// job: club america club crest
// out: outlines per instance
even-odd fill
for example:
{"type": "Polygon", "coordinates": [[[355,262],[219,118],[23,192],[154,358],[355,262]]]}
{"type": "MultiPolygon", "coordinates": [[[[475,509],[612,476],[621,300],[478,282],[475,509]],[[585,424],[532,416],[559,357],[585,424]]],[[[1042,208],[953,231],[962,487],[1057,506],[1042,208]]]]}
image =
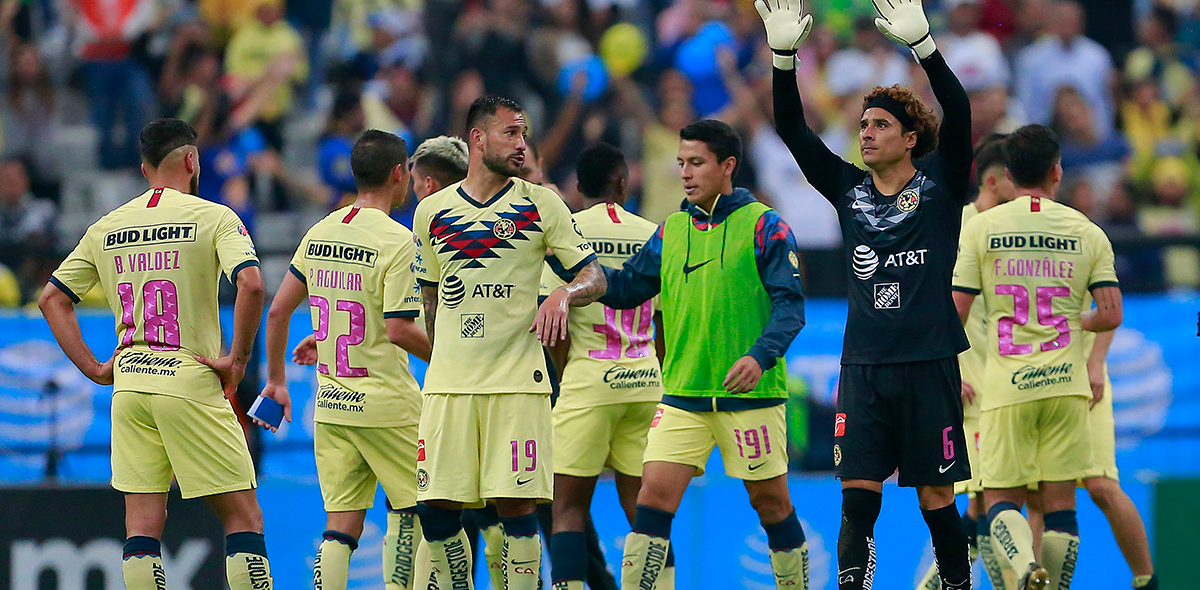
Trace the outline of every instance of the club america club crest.
{"type": "Polygon", "coordinates": [[[916,209],[920,201],[920,197],[918,193],[915,189],[908,189],[901,192],[896,201],[896,206],[901,212],[908,213],[916,209]]]}
{"type": "Polygon", "coordinates": [[[500,239],[505,240],[512,238],[516,233],[516,224],[511,220],[502,218],[502,219],[497,220],[493,227],[493,232],[496,237],[500,239]]]}

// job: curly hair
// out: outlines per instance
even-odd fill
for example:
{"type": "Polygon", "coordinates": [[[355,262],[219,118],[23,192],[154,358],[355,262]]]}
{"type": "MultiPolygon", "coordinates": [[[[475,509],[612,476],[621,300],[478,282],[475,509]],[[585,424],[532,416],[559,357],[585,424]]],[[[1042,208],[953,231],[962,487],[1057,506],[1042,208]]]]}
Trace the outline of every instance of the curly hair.
{"type": "Polygon", "coordinates": [[[886,96],[905,105],[905,110],[913,122],[913,129],[904,128],[906,132],[916,131],[917,136],[916,144],[912,149],[911,155],[914,160],[931,152],[937,147],[939,126],[939,122],[936,115],[928,109],[922,101],[910,90],[897,85],[889,87],[875,87],[863,100],[863,112],[872,100],[881,96],[886,96]]]}

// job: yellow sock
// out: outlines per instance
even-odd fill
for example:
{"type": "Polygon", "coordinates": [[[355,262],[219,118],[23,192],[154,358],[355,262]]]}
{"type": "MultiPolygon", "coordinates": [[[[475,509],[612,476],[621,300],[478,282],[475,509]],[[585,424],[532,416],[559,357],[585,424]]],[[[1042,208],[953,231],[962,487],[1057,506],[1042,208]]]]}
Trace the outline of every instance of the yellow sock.
{"type": "Polygon", "coordinates": [[[166,590],[166,579],[165,572],[160,554],[150,554],[126,555],[123,560],[122,567],[125,585],[128,590],[166,590]]]}
{"type": "Polygon", "coordinates": [[[488,574],[494,588],[498,590],[504,590],[503,557],[504,535],[503,527],[499,524],[480,529],[480,535],[485,544],[483,552],[488,570],[488,574]]]}
{"type": "Polygon", "coordinates": [[[675,565],[664,567],[655,584],[655,590],[675,590],[675,565]]]}
{"type": "Polygon", "coordinates": [[[383,545],[383,575],[386,590],[411,590],[418,587],[414,582],[415,557],[417,549],[422,537],[420,521],[412,511],[388,511],[387,516],[387,528],[383,545]]]}
{"type": "Polygon", "coordinates": [[[441,590],[441,579],[436,572],[445,571],[445,565],[439,563],[435,564],[427,541],[421,538],[414,559],[413,590],[441,590]]]}
{"type": "Polygon", "coordinates": [[[353,551],[357,544],[352,538],[333,531],[327,531],[323,540],[319,547],[314,564],[314,590],[345,590],[347,586],[350,559],[353,551]]]}
{"type": "Polygon", "coordinates": [[[226,575],[230,590],[273,590],[273,585],[269,563],[265,556],[249,553],[236,553],[226,557],[226,575]]]}
{"type": "Polygon", "coordinates": [[[1066,590],[1070,585],[1077,563],[1079,548],[1079,537],[1070,533],[1054,530],[1048,530],[1043,533],[1040,564],[1049,572],[1052,583],[1052,588],[1066,590]]]}
{"type": "Polygon", "coordinates": [[[1024,575],[1030,564],[1036,561],[1033,554],[1033,535],[1028,523],[1024,516],[1017,510],[1003,510],[995,515],[990,526],[992,544],[998,560],[1003,559],[1009,563],[1018,576],[1024,575]]]}
{"type": "Polygon", "coordinates": [[[649,536],[641,533],[631,532],[627,537],[623,555],[621,577],[621,587],[625,590],[653,590],[657,580],[664,569],[670,540],[662,538],[649,536]]]}
{"type": "Polygon", "coordinates": [[[936,559],[929,567],[926,573],[917,587],[917,590],[940,590],[941,586],[940,577],[938,573],[936,559]]]}
{"type": "Polygon", "coordinates": [[[506,534],[503,543],[503,555],[504,589],[509,590],[537,590],[539,586],[541,567],[541,539],[536,533],[531,536],[514,536],[506,534]]]}
{"type": "Polygon", "coordinates": [[[1143,575],[1141,576],[1135,576],[1132,582],[1132,587],[1137,590],[1146,586],[1151,582],[1154,577],[1153,575],[1143,575]]]}
{"type": "Polygon", "coordinates": [[[1007,564],[1006,559],[1003,563],[998,558],[991,540],[990,530],[981,528],[989,534],[978,534],[977,539],[978,551],[980,560],[983,564],[993,588],[1004,589],[1011,587],[1009,579],[1013,577],[1011,570],[1006,568],[1007,564]]]}
{"type": "Polygon", "coordinates": [[[554,583],[553,590],[585,590],[584,581],[576,580],[561,580],[554,583]]]}
{"type": "Polygon", "coordinates": [[[470,544],[465,531],[460,529],[456,535],[443,541],[433,541],[428,543],[433,572],[428,585],[437,584],[437,588],[444,590],[473,590],[472,571],[472,554],[470,544]]]}
{"type": "Polygon", "coordinates": [[[803,543],[800,547],[784,551],[770,551],[770,560],[778,590],[807,590],[809,577],[809,559],[807,543],[803,543]]]}
{"type": "Polygon", "coordinates": [[[273,590],[273,584],[266,552],[265,540],[261,533],[240,532],[226,535],[226,575],[230,590],[273,590]]]}

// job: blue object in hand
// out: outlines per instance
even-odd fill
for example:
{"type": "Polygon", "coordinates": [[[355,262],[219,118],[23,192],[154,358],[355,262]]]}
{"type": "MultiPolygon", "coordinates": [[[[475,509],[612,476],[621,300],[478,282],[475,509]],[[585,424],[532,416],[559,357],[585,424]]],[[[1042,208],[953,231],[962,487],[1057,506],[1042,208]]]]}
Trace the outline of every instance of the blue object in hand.
{"type": "Polygon", "coordinates": [[[255,401],[247,413],[251,417],[267,424],[273,428],[277,428],[281,425],[284,414],[284,410],[283,406],[274,400],[260,395],[255,401]]]}
{"type": "Polygon", "coordinates": [[[582,97],[585,102],[592,102],[599,98],[608,87],[608,72],[602,60],[594,54],[589,54],[571,61],[564,65],[560,71],[558,79],[558,87],[563,96],[568,96],[571,91],[574,77],[577,72],[583,71],[587,80],[582,97]]]}

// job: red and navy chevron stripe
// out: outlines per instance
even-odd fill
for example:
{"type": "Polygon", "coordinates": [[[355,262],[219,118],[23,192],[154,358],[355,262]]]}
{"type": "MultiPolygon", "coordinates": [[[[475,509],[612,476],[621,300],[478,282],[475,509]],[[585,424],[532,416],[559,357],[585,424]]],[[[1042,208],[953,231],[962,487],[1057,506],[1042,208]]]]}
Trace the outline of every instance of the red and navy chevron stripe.
{"type": "Polygon", "coordinates": [[[541,219],[535,204],[527,199],[525,203],[510,204],[512,210],[499,212],[496,219],[488,221],[462,221],[463,215],[452,215],[452,209],[444,209],[433,216],[430,226],[430,232],[439,253],[451,253],[449,261],[468,260],[464,268],[485,268],[483,260],[501,258],[498,250],[515,249],[511,242],[518,240],[529,241],[528,233],[543,231],[538,223],[541,219]],[[513,235],[503,238],[498,235],[509,231],[497,232],[496,225],[501,220],[511,221],[514,228],[504,228],[511,231],[513,235]]]}

